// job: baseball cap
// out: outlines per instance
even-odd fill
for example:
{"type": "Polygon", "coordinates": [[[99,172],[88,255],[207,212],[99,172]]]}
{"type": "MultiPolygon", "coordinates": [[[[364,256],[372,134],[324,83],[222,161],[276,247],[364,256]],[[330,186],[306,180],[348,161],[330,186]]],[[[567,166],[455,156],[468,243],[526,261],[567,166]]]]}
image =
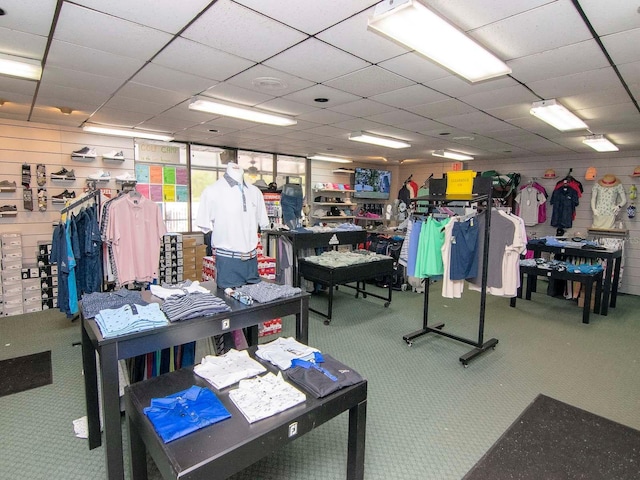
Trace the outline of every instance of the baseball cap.
{"type": "Polygon", "coordinates": [[[588,180],[595,180],[595,179],[597,175],[597,169],[594,167],[588,167],[585,175],[585,179],[588,180]]]}
{"type": "Polygon", "coordinates": [[[556,178],[556,174],[554,169],[547,169],[544,174],[544,178],[556,178]]]}

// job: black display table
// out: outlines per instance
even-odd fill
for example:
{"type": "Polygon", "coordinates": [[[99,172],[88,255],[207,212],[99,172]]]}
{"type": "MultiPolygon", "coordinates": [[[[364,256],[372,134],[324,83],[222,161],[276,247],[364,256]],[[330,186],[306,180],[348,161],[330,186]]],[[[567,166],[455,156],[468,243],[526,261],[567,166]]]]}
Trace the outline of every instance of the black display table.
{"type": "MultiPolygon", "coordinates": [[[[131,479],[136,480],[147,480],[146,451],[150,454],[164,479],[224,479],[243,469],[342,413],[349,410],[347,480],[360,480],[364,479],[364,468],[367,386],[366,380],[321,399],[316,399],[308,393],[306,402],[269,418],[250,424],[229,398],[229,391],[238,385],[218,391],[201,378],[194,374],[190,367],[131,385],[125,389],[125,402],[131,453],[131,479]],[[207,387],[215,393],[231,414],[231,418],[197,431],[166,444],[160,439],[143,411],[154,397],[162,397],[187,389],[193,385],[207,387]]],[[[265,362],[260,362],[272,372],[277,373],[278,369],[265,362]]]]}
{"type": "Polygon", "coordinates": [[[327,318],[324,323],[328,325],[332,318],[332,311],[334,290],[339,284],[356,289],[356,299],[361,293],[365,299],[368,295],[385,300],[384,306],[388,307],[392,299],[392,281],[391,277],[394,273],[393,258],[387,257],[380,260],[340,267],[330,267],[318,264],[307,259],[298,259],[298,265],[299,277],[328,286],[328,314],[309,307],[310,310],[327,318]],[[367,291],[365,281],[380,276],[388,276],[388,296],[384,297],[367,291]],[[356,286],[347,285],[356,281],[356,286]]]}
{"type": "Polygon", "coordinates": [[[602,291],[602,301],[600,314],[606,316],[608,313],[608,307],[615,308],[616,304],[622,257],[622,250],[596,250],[579,248],[552,246],[536,243],[528,243],[526,248],[534,253],[534,257],[540,257],[543,252],[553,253],[555,258],[559,260],[565,260],[568,256],[576,257],[600,259],[606,260],[606,266],[602,291]]]}
{"type": "MultiPolygon", "coordinates": [[[[118,360],[129,358],[139,355],[244,328],[249,328],[248,345],[256,345],[258,337],[258,324],[275,318],[296,315],[296,340],[308,344],[308,309],[309,295],[305,292],[286,298],[267,303],[256,303],[245,305],[226,295],[222,289],[218,289],[213,292],[228,303],[232,309],[230,312],[173,323],[163,327],[107,339],[103,338],[99,328],[94,319],[85,319],[81,314],[82,348],[84,377],[89,435],[89,449],[101,446],[98,394],[98,367],[100,372],[103,416],[103,422],[107,479],[124,479],[118,371],[118,360]],[[99,368],[96,364],[96,352],[98,353],[99,368]]],[[[156,299],[146,290],[142,295],[149,301],[156,299]]]]}
{"type": "MultiPolygon", "coordinates": [[[[538,276],[544,276],[551,279],[564,280],[575,282],[579,282],[585,286],[585,296],[583,310],[583,316],[582,323],[589,324],[590,308],[593,287],[593,283],[596,282],[596,287],[594,307],[594,313],[600,313],[601,308],[602,284],[603,270],[593,274],[581,273],[575,273],[566,271],[557,271],[531,266],[526,266],[520,265],[521,283],[523,274],[527,275],[526,299],[531,301],[531,294],[535,289],[536,280],[538,276]]],[[[512,297],[510,305],[514,308],[516,304],[516,297],[512,297]]],[[[522,299],[522,285],[518,290],[518,297],[522,299]]]]}
{"type": "MultiPolygon", "coordinates": [[[[269,250],[270,238],[272,236],[276,237],[280,236],[285,237],[292,243],[293,256],[292,263],[292,269],[294,286],[300,286],[300,276],[298,270],[298,260],[300,251],[304,249],[326,247],[334,248],[340,245],[352,245],[355,249],[358,244],[365,244],[367,236],[367,231],[363,230],[338,230],[327,232],[313,232],[277,230],[265,231],[267,248],[269,250]]],[[[281,260],[276,256],[278,262],[281,260]]]]}

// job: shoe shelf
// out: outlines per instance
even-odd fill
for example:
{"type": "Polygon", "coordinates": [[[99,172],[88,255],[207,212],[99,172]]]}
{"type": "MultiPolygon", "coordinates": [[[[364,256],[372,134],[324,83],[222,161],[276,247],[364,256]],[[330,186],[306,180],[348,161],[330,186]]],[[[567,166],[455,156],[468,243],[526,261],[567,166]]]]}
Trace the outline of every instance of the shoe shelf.
{"type": "Polygon", "coordinates": [[[16,217],[18,212],[16,211],[0,211],[0,217],[16,217]]]}
{"type": "Polygon", "coordinates": [[[75,182],[76,178],[60,178],[50,177],[50,180],[53,182],[59,182],[64,184],[71,183],[75,182]]]}
{"type": "Polygon", "coordinates": [[[90,162],[95,161],[97,157],[95,156],[87,156],[73,155],[72,153],[71,158],[71,160],[76,161],[86,162],[90,162]]]}
{"type": "Polygon", "coordinates": [[[313,201],[314,205],[325,206],[339,206],[337,207],[346,206],[357,206],[357,203],[347,202],[314,202],[313,201]]]}
{"type": "Polygon", "coordinates": [[[115,158],[102,156],[102,160],[104,161],[118,163],[120,164],[124,162],[125,160],[125,158],[115,158]]]}
{"type": "Polygon", "coordinates": [[[314,189],[314,192],[321,193],[330,193],[334,194],[339,193],[351,193],[355,192],[355,190],[351,190],[333,189],[314,189]]]}
{"type": "Polygon", "coordinates": [[[14,192],[16,191],[16,187],[0,187],[0,192],[5,192],[9,193],[10,192],[14,192]]]}
{"type": "Polygon", "coordinates": [[[326,220],[345,219],[354,219],[357,217],[353,216],[344,216],[340,215],[332,216],[319,216],[311,215],[311,217],[322,220],[326,220]]]}

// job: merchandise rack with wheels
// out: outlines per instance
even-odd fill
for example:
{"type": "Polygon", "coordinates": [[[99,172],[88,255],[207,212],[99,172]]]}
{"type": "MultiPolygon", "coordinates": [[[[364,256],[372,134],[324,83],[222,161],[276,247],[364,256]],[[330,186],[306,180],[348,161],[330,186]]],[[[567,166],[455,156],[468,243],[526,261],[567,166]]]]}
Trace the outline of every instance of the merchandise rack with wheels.
{"type": "Polygon", "coordinates": [[[489,249],[491,212],[492,192],[491,178],[479,177],[474,180],[474,193],[470,195],[433,195],[418,197],[411,200],[423,202],[429,212],[439,206],[443,206],[453,202],[463,202],[469,205],[475,204],[485,209],[486,215],[483,237],[484,247],[481,262],[482,267],[478,335],[476,339],[466,338],[443,330],[445,323],[429,324],[429,299],[430,279],[426,278],[424,291],[423,314],[423,325],[421,329],[403,336],[403,340],[411,347],[413,340],[421,336],[431,333],[443,336],[473,346],[472,350],[458,358],[465,369],[470,361],[490,349],[494,349],[499,341],[493,337],[485,342],[484,337],[488,257],[489,249]]]}

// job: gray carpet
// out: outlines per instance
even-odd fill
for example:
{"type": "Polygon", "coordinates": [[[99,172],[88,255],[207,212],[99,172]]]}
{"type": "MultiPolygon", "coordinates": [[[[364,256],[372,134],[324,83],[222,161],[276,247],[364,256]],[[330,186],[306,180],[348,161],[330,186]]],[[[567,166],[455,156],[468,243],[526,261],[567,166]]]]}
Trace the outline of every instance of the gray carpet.
{"type": "MultiPolygon", "coordinates": [[[[464,370],[457,358],[471,347],[442,337],[429,335],[417,339],[409,348],[401,338],[422,325],[422,295],[396,291],[390,308],[384,308],[380,299],[353,299],[353,293],[340,290],[336,295],[333,322],[326,327],[321,316],[310,314],[310,343],[355,369],[369,380],[365,474],[367,480],[461,479],[478,461],[539,393],[640,430],[639,404],[640,392],[640,317],[640,297],[619,296],[617,308],[606,317],[593,315],[589,325],[581,324],[581,310],[572,302],[535,293],[532,301],[519,301],[515,309],[508,307],[508,299],[487,297],[486,336],[500,339],[497,348],[476,359],[464,370]]],[[[71,479],[104,478],[104,448],[89,451],[85,440],[75,438],[71,422],[85,414],[80,347],[71,346],[80,339],[79,325],[52,311],[0,319],[0,360],[52,350],[53,384],[0,398],[0,478],[71,479]]],[[[347,415],[342,415],[237,475],[234,480],[264,479],[329,480],[344,478],[346,470],[347,415]]],[[[448,331],[473,337],[477,334],[478,293],[465,291],[461,300],[442,299],[434,285],[430,309],[431,319],[445,321],[448,331]]],[[[294,335],[293,321],[285,317],[283,335],[294,335]]]]}

